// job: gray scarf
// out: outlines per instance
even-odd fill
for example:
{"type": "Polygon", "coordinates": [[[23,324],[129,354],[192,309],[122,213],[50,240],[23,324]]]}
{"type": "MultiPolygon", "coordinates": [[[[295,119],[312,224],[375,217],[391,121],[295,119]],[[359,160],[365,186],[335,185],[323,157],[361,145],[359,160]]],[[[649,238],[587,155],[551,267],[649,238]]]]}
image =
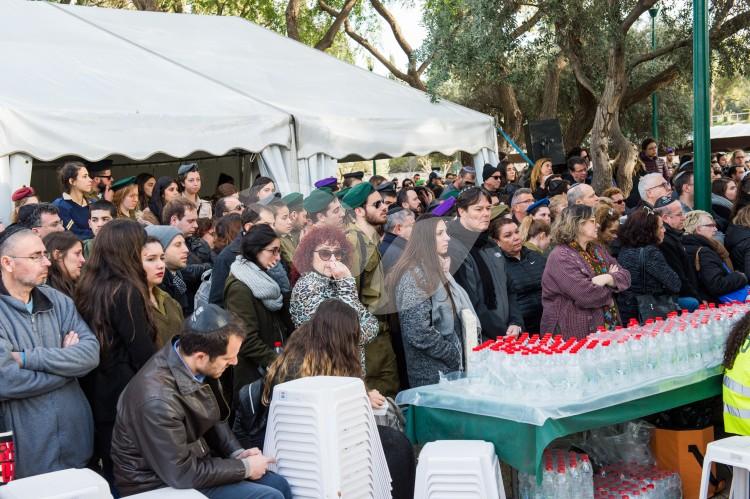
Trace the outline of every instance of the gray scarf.
{"type": "Polygon", "coordinates": [[[283,296],[279,285],[273,278],[263,271],[255,264],[238,255],[235,261],[231,264],[230,271],[234,276],[248,287],[255,298],[261,300],[266,308],[271,311],[277,311],[281,309],[283,305],[283,296]]]}

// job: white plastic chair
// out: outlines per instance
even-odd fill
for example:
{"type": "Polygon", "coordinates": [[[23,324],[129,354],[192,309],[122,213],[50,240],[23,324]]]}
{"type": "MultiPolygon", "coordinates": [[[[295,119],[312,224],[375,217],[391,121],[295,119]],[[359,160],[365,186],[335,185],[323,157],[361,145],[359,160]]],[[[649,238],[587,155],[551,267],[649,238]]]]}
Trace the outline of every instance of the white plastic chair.
{"type": "Polygon", "coordinates": [[[446,440],[427,443],[423,448],[419,456],[415,486],[415,499],[475,499],[493,498],[506,499],[503,482],[498,461],[493,444],[483,441],[461,440],[446,440]]]}
{"type": "Polygon", "coordinates": [[[99,475],[90,469],[68,469],[15,480],[0,488],[0,499],[112,499],[108,483],[99,475]]]}
{"type": "Polygon", "coordinates": [[[175,489],[170,487],[166,487],[125,497],[128,499],[206,499],[206,496],[193,489],[175,489]]]}
{"type": "Polygon", "coordinates": [[[707,499],[711,467],[712,463],[721,463],[733,467],[733,476],[730,497],[734,497],[746,499],[750,490],[748,482],[750,467],[750,437],[734,436],[708,443],[703,465],[699,499],[707,499]]]}

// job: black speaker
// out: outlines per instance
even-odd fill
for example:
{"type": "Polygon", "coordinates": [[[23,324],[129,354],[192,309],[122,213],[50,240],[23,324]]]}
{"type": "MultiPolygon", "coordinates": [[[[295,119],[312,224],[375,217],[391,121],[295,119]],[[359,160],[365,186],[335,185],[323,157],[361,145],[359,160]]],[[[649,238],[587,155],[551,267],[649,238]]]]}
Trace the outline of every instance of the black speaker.
{"type": "Polygon", "coordinates": [[[526,143],[527,153],[532,160],[536,162],[539,158],[546,157],[551,159],[554,166],[561,166],[566,164],[566,156],[559,119],[546,119],[548,120],[530,121],[525,126],[526,143]]]}

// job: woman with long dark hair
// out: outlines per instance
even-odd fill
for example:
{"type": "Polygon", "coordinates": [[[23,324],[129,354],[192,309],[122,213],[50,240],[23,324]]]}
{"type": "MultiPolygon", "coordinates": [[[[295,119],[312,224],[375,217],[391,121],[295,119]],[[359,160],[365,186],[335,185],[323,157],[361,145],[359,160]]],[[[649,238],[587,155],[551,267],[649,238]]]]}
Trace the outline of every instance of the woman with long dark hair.
{"type": "Polygon", "coordinates": [[[144,211],[149,206],[149,202],[152,196],[156,183],[156,179],[151,173],[142,173],[136,176],[136,184],[138,188],[139,199],[138,208],[140,211],[144,211]]]}
{"type": "Polygon", "coordinates": [[[243,204],[247,205],[261,201],[273,195],[276,190],[273,179],[261,176],[256,179],[245,197],[241,193],[240,198],[243,202],[243,204]]]}
{"type": "MultiPolygon", "coordinates": [[[[308,376],[338,376],[364,378],[364,374],[359,361],[359,346],[360,326],[357,312],[347,304],[337,299],[330,299],[322,302],[312,319],[296,330],[287,343],[284,352],[271,364],[266,375],[262,403],[269,406],[274,388],[277,384],[308,376]]],[[[412,499],[415,469],[413,450],[407,438],[400,432],[386,426],[377,425],[392,481],[392,498],[397,499],[412,499]]],[[[247,434],[244,427],[247,401],[244,387],[234,429],[241,443],[249,448],[254,445],[245,438],[247,434]]],[[[371,405],[376,408],[379,404],[370,396],[371,405]]]]}
{"type": "Polygon", "coordinates": [[[445,222],[440,217],[421,217],[415,224],[409,241],[400,259],[388,275],[385,288],[395,290],[395,304],[401,326],[401,333],[409,382],[412,387],[438,383],[440,372],[460,371],[464,363],[462,347],[463,341],[462,313],[469,312],[474,315],[476,324],[479,325],[471,300],[466,292],[450,275],[450,258],[448,254],[448,244],[450,240],[445,222]]]}
{"type": "Polygon", "coordinates": [[[99,367],[82,379],[82,385],[91,405],[95,425],[93,466],[98,468],[101,460],[102,474],[112,482],[112,464],[110,456],[111,438],[116,415],[116,406],[120,394],[130,380],[156,351],[156,332],[149,305],[148,283],[141,259],[142,250],[146,242],[146,232],[140,224],[128,219],[116,219],[103,226],[97,236],[87,265],[79,281],[75,298],[76,308],[96,335],[101,347],[99,367]]]}
{"type": "Polygon", "coordinates": [[[247,335],[239,352],[238,363],[234,369],[234,389],[235,395],[240,387],[261,377],[263,371],[278,357],[273,348],[276,342],[285,343],[292,328],[288,308],[288,297],[283,294],[280,285],[268,272],[280,261],[280,239],[269,225],[262,224],[254,226],[243,236],[240,253],[230,267],[230,272],[224,287],[224,301],[226,309],[236,314],[244,323],[247,335]]]}
{"type": "Polygon", "coordinates": [[[153,189],[152,195],[149,201],[148,208],[145,209],[142,215],[141,221],[148,224],[155,225],[162,225],[162,211],[164,206],[169,202],[179,197],[180,195],[177,182],[170,177],[164,176],[158,179],[153,189]]]}
{"type": "Polygon", "coordinates": [[[64,231],[62,232],[53,232],[44,237],[43,241],[49,255],[50,265],[48,272],[47,284],[52,287],[72,298],[74,294],[75,286],[81,275],[82,268],[85,262],[82,243],[72,232],[64,231]]]}

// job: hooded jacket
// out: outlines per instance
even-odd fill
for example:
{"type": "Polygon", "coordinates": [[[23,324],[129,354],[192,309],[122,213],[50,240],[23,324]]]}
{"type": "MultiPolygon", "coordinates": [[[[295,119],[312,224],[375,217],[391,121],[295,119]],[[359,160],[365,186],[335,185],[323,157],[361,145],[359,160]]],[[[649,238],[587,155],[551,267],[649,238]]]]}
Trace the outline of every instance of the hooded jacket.
{"type": "Polygon", "coordinates": [[[25,304],[10,296],[0,280],[0,431],[13,431],[16,448],[16,462],[15,475],[17,479],[65,469],[85,467],[93,452],[93,422],[91,408],[77,380],[95,368],[99,361],[99,342],[79,314],[70,298],[47,286],[38,286],[32,290],[33,309],[29,313],[25,304]],[[65,348],[61,347],[63,338],[72,330],[79,335],[79,344],[65,348]],[[24,366],[20,369],[10,352],[24,352],[25,358],[24,366]]]}

